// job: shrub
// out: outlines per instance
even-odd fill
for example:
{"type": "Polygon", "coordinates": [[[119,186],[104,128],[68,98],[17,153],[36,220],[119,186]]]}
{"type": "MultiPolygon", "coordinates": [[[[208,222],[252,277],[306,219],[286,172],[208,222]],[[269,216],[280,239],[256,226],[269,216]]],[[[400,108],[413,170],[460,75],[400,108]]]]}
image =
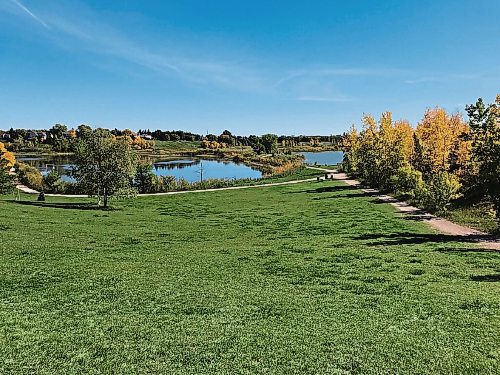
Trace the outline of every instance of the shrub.
{"type": "Polygon", "coordinates": [[[155,192],[158,182],[157,176],[152,172],[153,166],[150,164],[139,164],[136,169],[136,173],[134,177],[134,185],[138,190],[141,194],[146,193],[151,193],[155,192]]]}
{"type": "Polygon", "coordinates": [[[16,168],[18,172],[19,179],[21,183],[33,189],[39,190],[43,190],[43,181],[44,183],[43,177],[38,169],[23,163],[18,163],[16,168]]]}
{"type": "Polygon", "coordinates": [[[161,192],[165,192],[174,190],[176,185],[176,180],[174,176],[163,176],[159,178],[157,187],[157,191],[161,192]]]}
{"type": "Polygon", "coordinates": [[[60,179],[60,175],[56,169],[53,169],[51,172],[44,176],[43,177],[44,188],[47,192],[54,193],[65,193],[66,191],[66,183],[60,179]]]}
{"type": "Polygon", "coordinates": [[[9,175],[8,171],[4,170],[5,169],[0,168],[0,195],[2,194],[6,194],[10,193],[13,189],[14,185],[13,184],[13,177],[9,175]]]}
{"type": "Polygon", "coordinates": [[[409,165],[401,168],[397,171],[396,175],[391,178],[391,186],[396,193],[402,195],[408,196],[411,198],[415,198],[416,192],[423,193],[419,190],[422,190],[424,184],[421,172],[416,170],[409,165]]]}
{"type": "Polygon", "coordinates": [[[433,212],[445,212],[451,200],[459,198],[459,191],[461,186],[456,176],[447,172],[440,172],[432,177],[429,181],[425,189],[420,189],[417,194],[419,199],[425,208],[433,212]]]}

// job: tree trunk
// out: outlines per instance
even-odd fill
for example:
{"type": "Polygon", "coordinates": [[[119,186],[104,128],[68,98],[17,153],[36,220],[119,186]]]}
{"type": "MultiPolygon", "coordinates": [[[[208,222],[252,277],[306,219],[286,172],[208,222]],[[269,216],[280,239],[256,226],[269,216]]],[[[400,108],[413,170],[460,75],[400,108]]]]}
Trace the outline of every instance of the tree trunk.
{"type": "Polygon", "coordinates": [[[103,197],[104,207],[106,208],[108,205],[108,195],[106,189],[107,188],[104,188],[103,193],[103,197]]]}

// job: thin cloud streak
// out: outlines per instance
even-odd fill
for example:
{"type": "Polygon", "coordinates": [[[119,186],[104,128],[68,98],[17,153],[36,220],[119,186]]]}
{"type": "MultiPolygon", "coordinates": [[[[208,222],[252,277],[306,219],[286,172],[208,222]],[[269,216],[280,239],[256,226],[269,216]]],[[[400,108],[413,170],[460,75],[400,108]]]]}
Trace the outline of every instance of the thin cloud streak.
{"type": "Polygon", "coordinates": [[[276,82],[274,86],[278,87],[283,84],[293,80],[305,78],[346,77],[356,77],[369,76],[373,77],[394,76],[411,73],[407,70],[401,69],[388,69],[366,68],[361,68],[357,67],[353,68],[329,67],[313,67],[306,69],[299,69],[290,71],[287,75],[276,82]]]}
{"type": "Polygon", "coordinates": [[[417,72],[403,69],[354,67],[319,65],[287,70],[282,73],[272,73],[272,69],[260,68],[230,60],[212,60],[183,57],[181,52],[163,51],[138,44],[127,37],[124,33],[105,22],[93,10],[82,4],[80,9],[70,11],[66,8],[44,9],[41,18],[18,0],[10,0],[14,4],[32,19],[44,27],[55,32],[44,35],[70,50],[77,48],[96,54],[113,57],[144,68],[148,70],[167,77],[174,77],[190,84],[235,90],[244,92],[278,96],[288,99],[306,102],[348,102],[353,100],[341,94],[337,96],[330,96],[330,92],[339,92],[338,80],[351,77],[364,77],[369,78],[386,77],[401,79],[407,84],[416,84],[428,82],[440,82],[445,79],[473,79],[472,75],[460,75],[441,77],[423,74],[418,79],[417,72]]]}
{"type": "Polygon", "coordinates": [[[308,96],[301,96],[303,97],[299,97],[295,100],[301,101],[320,102],[331,102],[329,103],[336,102],[340,103],[343,102],[347,102],[352,101],[352,99],[344,97],[328,97],[308,96]]]}
{"type": "Polygon", "coordinates": [[[16,0],[12,0],[13,3],[15,4],[32,18],[42,25],[44,27],[47,29],[50,29],[49,25],[42,20],[41,18],[36,15],[29,9],[20,2],[21,1],[16,0]]]}
{"type": "Polygon", "coordinates": [[[70,50],[75,48],[75,41],[79,42],[78,47],[92,53],[114,57],[130,63],[135,64],[161,75],[173,76],[196,85],[205,85],[212,84],[217,86],[226,87],[243,91],[262,91],[264,86],[264,78],[254,71],[234,63],[208,60],[187,59],[178,54],[160,53],[133,42],[116,29],[103,22],[91,11],[87,8],[83,8],[81,14],[76,18],[66,12],[59,10],[59,12],[53,10],[44,17],[45,21],[26,8],[16,0],[12,0],[35,20],[43,24],[47,28],[61,33],[47,36],[61,46],[70,50]],[[70,43],[61,36],[69,38],[70,43]]]}
{"type": "Polygon", "coordinates": [[[82,3],[76,17],[75,10],[69,11],[61,7],[44,10],[43,19],[37,16],[17,0],[11,0],[34,20],[57,33],[45,35],[70,51],[76,46],[91,53],[114,57],[168,77],[175,77],[186,82],[196,85],[219,87],[251,93],[279,96],[290,99],[298,98],[302,101],[331,102],[349,101],[344,98],[329,97],[328,95],[318,96],[314,94],[328,89],[334,89],[333,84],[328,78],[340,76],[357,76],[380,75],[382,71],[372,69],[324,66],[316,68],[297,69],[286,72],[282,78],[265,69],[259,69],[233,61],[209,60],[183,57],[181,53],[158,51],[133,42],[126,35],[100,19],[99,15],[82,3]]]}
{"type": "Polygon", "coordinates": [[[407,84],[434,83],[447,82],[454,80],[468,80],[479,79],[482,77],[477,74],[450,74],[452,75],[447,75],[436,77],[438,76],[428,76],[420,78],[407,80],[404,82],[407,84]]]}

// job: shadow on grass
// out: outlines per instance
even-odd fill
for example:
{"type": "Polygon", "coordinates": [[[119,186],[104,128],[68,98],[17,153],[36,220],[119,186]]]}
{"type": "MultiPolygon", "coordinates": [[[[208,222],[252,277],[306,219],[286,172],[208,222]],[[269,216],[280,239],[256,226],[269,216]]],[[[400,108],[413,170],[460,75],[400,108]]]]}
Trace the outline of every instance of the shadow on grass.
{"type": "Polygon", "coordinates": [[[356,187],[348,185],[340,185],[338,186],[334,186],[318,187],[320,188],[306,190],[306,193],[315,194],[325,193],[341,191],[353,191],[357,190],[356,187]]]}
{"type": "Polygon", "coordinates": [[[375,193],[367,192],[358,192],[354,190],[353,189],[353,193],[347,193],[337,194],[333,196],[315,197],[314,200],[333,199],[333,200],[339,198],[364,198],[371,197],[375,195],[375,193]]]}
{"type": "Polygon", "coordinates": [[[353,186],[345,185],[338,186],[334,185],[336,186],[326,186],[319,187],[315,189],[311,189],[295,191],[290,191],[286,193],[289,194],[299,194],[306,193],[310,194],[334,192],[341,191],[351,190],[355,190],[357,189],[353,186]]]}
{"type": "MultiPolygon", "coordinates": [[[[472,234],[474,235],[458,235],[436,234],[428,233],[430,234],[408,233],[394,233],[390,234],[367,234],[353,237],[355,240],[368,241],[367,246],[382,246],[403,245],[412,244],[435,243],[445,243],[456,242],[475,243],[493,241],[498,240],[494,237],[489,235],[472,234]]],[[[476,251],[479,249],[472,249],[469,251],[476,251]]],[[[442,248],[437,251],[444,251],[442,248]]],[[[483,251],[487,251],[487,249],[482,249],[483,251]]]]}
{"type": "Polygon", "coordinates": [[[82,203],[60,202],[49,202],[27,201],[19,201],[11,200],[7,203],[15,204],[33,206],[42,207],[63,209],[80,210],[87,210],[110,211],[114,211],[118,209],[111,207],[106,207],[98,206],[94,203],[82,203]]]}
{"type": "Polygon", "coordinates": [[[500,274],[491,274],[487,275],[476,275],[470,276],[470,279],[473,281],[486,282],[500,282],[500,274]]]}

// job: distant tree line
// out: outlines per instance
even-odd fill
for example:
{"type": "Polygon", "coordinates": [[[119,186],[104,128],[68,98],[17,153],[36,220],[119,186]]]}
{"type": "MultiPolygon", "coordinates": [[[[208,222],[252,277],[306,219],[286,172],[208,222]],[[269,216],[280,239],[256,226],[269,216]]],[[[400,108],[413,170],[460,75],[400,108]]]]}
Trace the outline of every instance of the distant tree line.
{"type": "MultiPolygon", "coordinates": [[[[81,125],[74,129],[70,129],[66,126],[61,124],[56,124],[52,128],[45,130],[10,129],[6,131],[0,131],[0,139],[10,150],[15,152],[24,151],[42,151],[47,150],[58,152],[74,152],[79,139],[93,131],[91,127],[87,125],[81,125]]],[[[123,137],[136,149],[143,149],[153,147],[153,143],[139,135],[139,134],[127,129],[123,130],[115,129],[110,131],[111,135],[119,138],[123,137]]]]}
{"type": "Polygon", "coordinates": [[[169,131],[157,130],[153,131],[147,130],[143,130],[139,129],[138,134],[143,135],[149,135],[152,139],[162,141],[183,141],[198,142],[204,139],[202,135],[184,131],[180,130],[174,131],[176,130],[169,131]]]}
{"type": "Polygon", "coordinates": [[[265,134],[261,136],[254,135],[244,136],[233,135],[230,131],[226,130],[219,136],[213,134],[209,134],[203,137],[201,144],[202,148],[214,149],[237,146],[243,146],[250,147],[257,153],[276,153],[280,147],[283,149],[289,149],[306,144],[313,147],[319,147],[326,144],[340,149],[342,143],[343,135],[317,136],[306,136],[302,135],[296,136],[291,136],[283,135],[279,136],[275,134],[265,134]]]}
{"type": "MultiPolygon", "coordinates": [[[[200,142],[201,148],[214,149],[239,146],[250,147],[257,153],[275,153],[279,147],[289,149],[306,144],[313,147],[321,146],[326,144],[335,147],[340,147],[342,140],[342,135],[325,135],[311,136],[301,135],[295,136],[267,134],[261,136],[255,135],[244,136],[234,135],[228,130],[224,130],[220,135],[210,134],[204,135],[178,130],[169,131],[141,129],[136,133],[128,129],[123,130],[115,129],[110,130],[110,134],[117,137],[126,137],[135,142],[134,147],[139,149],[151,147],[150,141],[177,141],[200,142]]],[[[10,129],[6,131],[0,131],[0,140],[4,142],[11,151],[32,151],[49,150],[57,152],[74,152],[75,141],[93,129],[87,125],[81,125],[74,129],[69,129],[66,125],[58,124],[47,130],[10,129]]]]}

